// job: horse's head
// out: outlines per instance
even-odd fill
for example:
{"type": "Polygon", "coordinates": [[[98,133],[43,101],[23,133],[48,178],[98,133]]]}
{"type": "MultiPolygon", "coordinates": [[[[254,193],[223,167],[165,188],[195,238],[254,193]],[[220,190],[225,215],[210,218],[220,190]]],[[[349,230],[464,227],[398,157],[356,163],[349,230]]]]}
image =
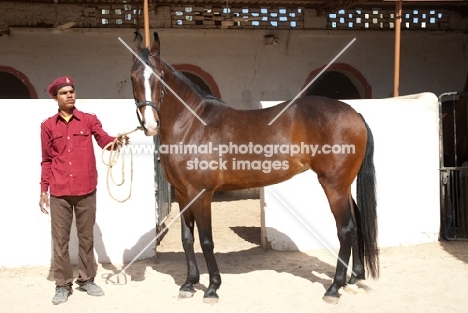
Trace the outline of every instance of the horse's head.
{"type": "Polygon", "coordinates": [[[137,108],[137,116],[141,126],[147,136],[153,136],[157,134],[159,128],[161,103],[164,96],[164,85],[162,81],[164,73],[161,69],[160,48],[159,38],[156,32],[154,34],[154,41],[150,49],[141,47],[142,37],[137,31],[134,40],[134,51],[140,58],[134,57],[134,63],[131,72],[131,78],[134,97],[137,108]]]}

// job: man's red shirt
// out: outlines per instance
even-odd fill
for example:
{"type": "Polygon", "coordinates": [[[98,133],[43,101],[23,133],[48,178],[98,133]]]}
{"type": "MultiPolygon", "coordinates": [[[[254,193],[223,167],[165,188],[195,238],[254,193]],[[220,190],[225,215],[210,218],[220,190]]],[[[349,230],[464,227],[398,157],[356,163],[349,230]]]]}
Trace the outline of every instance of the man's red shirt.
{"type": "Polygon", "coordinates": [[[72,116],[67,123],[58,113],[44,121],[41,126],[41,142],[42,150],[41,173],[41,192],[49,191],[52,196],[78,196],[88,194],[94,191],[97,186],[97,173],[96,162],[92,139],[93,135],[99,147],[103,148],[116,138],[108,135],[103,129],[101,123],[95,115],[82,112],[75,108],[72,116]]]}

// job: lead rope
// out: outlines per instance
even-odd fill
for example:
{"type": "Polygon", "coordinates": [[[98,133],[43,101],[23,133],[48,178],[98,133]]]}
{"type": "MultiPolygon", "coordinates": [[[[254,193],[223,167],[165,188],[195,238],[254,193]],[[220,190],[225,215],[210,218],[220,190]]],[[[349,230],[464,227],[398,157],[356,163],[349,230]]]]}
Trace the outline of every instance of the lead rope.
{"type": "Polygon", "coordinates": [[[131,196],[132,187],[133,179],[133,154],[130,148],[130,182],[129,193],[127,197],[123,199],[118,199],[114,197],[111,191],[109,183],[109,176],[116,187],[117,186],[122,186],[125,181],[125,155],[122,151],[122,147],[126,145],[127,141],[126,136],[141,129],[141,127],[134,128],[134,130],[117,135],[116,139],[105,146],[102,151],[102,161],[107,167],[106,183],[109,195],[115,200],[122,203],[128,200],[131,196]],[[122,171],[121,176],[122,177],[120,182],[116,182],[114,178],[112,168],[118,161],[121,154],[122,171]],[[107,151],[110,146],[109,153],[108,162],[105,161],[104,155],[105,151],[107,151]],[[122,145],[117,145],[117,149],[114,149],[117,142],[122,136],[122,145]]]}

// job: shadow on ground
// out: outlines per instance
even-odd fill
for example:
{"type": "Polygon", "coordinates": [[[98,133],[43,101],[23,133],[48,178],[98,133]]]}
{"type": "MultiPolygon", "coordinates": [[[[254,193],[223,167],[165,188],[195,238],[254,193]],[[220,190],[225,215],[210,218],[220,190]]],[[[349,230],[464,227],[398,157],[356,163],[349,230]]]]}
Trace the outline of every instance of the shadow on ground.
{"type": "MultiPolygon", "coordinates": [[[[264,251],[260,246],[260,227],[230,227],[236,234],[245,240],[257,245],[257,247],[240,251],[214,253],[222,276],[225,274],[242,274],[254,271],[264,271],[271,270],[281,273],[288,273],[308,280],[323,285],[324,292],[331,285],[335,272],[335,267],[315,257],[299,251],[264,251]]],[[[187,271],[184,252],[179,251],[177,252],[158,252],[156,257],[136,262],[135,266],[129,267],[125,273],[129,276],[125,279],[135,281],[143,281],[145,278],[145,271],[146,267],[150,267],[155,271],[172,276],[176,285],[180,286],[185,282],[187,271]]],[[[197,262],[201,275],[208,273],[205,261],[202,253],[196,253],[197,262]]],[[[196,289],[204,292],[207,287],[208,281],[195,285],[196,289]]],[[[366,290],[368,289],[364,282],[359,282],[358,286],[366,290]]]]}
{"type": "Polygon", "coordinates": [[[444,250],[451,255],[462,261],[466,263],[468,263],[468,241],[451,241],[441,240],[440,243],[444,250]]]}

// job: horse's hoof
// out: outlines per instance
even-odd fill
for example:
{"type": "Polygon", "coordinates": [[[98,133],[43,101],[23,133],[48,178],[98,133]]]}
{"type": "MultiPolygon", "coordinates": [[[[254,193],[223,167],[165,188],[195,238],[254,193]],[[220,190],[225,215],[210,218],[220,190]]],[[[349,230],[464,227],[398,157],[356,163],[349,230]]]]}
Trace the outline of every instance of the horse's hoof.
{"type": "Polygon", "coordinates": [[[336,305],[339,301],[339,297],[329,296],[325,295],[324,297],[323,295],[323,299],[326,303],[330,304],[334,304],[336,305]]]}
{"type": "Polygon", "coordinates": [[[181,299],[185,299],[193,297],[194,293],[195,292],[190,291],[180,290],[179,293],[178,298],[181,299]]]}
{"type": "Polygon", "coordinates": [[[204,303],[210,304],[217,303],[219,302],[219,298],[217,297],[204,297],[203,300],[204,303]]]}
{"type": "Polygon", "coordinates": [[[346,293],[351,294],[357,294],[359,288],[358,288],[357,284],[348,284],[343,287],[343,288],[346,293]]]}

